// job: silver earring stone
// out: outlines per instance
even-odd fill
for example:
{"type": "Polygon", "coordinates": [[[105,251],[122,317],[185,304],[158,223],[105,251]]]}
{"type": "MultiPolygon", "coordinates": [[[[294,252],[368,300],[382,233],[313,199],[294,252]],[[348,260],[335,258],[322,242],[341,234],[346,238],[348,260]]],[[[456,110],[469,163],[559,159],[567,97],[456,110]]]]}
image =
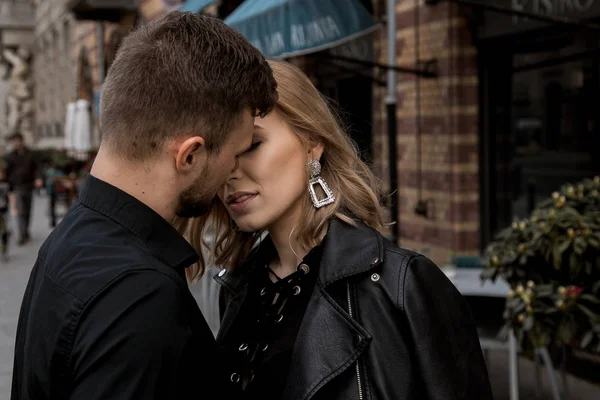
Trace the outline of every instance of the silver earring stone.
{"type": "Polygon", "coordinates": [[[321,171],[321,165],[319,161],[310,159],[307,163],[308,172],[310,176],[309,183],[309,191],[312,203],[317,209],[329,204],[333,203],[335,201],[335,197],[325,181],[320,175],[321,171]],[[319,185],[325,194],[325,198],[321,199],[318,199],[317,194],[315,190],[315,185],[319,185]]]}

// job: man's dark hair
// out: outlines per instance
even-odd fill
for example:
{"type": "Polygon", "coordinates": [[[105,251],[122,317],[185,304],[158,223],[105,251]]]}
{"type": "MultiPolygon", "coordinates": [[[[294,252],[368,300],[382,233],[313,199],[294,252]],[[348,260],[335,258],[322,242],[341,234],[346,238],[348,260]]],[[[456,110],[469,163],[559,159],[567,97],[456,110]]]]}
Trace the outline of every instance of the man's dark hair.
{"type": "Polygon", "coordinates": [[[218,151],[227,139],[228,132],[239,122],[243,110],[248,109],[255,115],[264,115],[271,111],[277,101],[276,84],[267,61],[243,36],[216,18],[192,13],[175,11],[156,21],[137,28],[124,39],[103,85],[100,118],[100,125],[103,143],[113,152],[130,161],[144,161],[157,152],[166,140],[188,133],[199,133],[205,140],[208,151],[218,151]]]}

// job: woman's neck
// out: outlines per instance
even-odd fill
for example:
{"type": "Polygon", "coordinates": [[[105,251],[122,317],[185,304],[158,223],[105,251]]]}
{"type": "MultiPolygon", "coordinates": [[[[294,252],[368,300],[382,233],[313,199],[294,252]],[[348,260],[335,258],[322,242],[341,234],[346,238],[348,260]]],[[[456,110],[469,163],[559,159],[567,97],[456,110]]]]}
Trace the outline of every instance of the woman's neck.
{"type": "MultiPolygon", "coordinates": [[[[299,263],[301,262],[311,249],[302,247],[298,242],[297,235],[295,230],[301,217],[301,208],[296,213],[292,214],[289,218],[283,219],[272,225],[268,230],[268,232],[277,252],[275,259],[271,261],[270,267],[279,278],[283,278],[295,272],[299,263]]],[[[325,226],[318,238],[317,243],[321,242],[327,231],[328,226],[325,226]]]]}
{"type": "Polygon", "coordinates": [[[297,237],[294,233],[295,226],[297,226],[296,219],[289,218],[275,224],[268,229],[269,234],[277,253],[275,259],[271,261],[270,266],[273,271],[278,277],[283,278],[295,272],[298,264],[306,255],[310,249],[304,249],[298,244],[297,237]]]}

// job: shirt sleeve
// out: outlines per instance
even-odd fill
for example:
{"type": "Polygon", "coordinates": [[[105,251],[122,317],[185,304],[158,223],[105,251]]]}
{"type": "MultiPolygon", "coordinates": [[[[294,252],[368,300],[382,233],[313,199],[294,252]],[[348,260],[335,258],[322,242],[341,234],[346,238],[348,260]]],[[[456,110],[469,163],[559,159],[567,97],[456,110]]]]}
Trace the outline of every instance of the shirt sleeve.
{"type": "Polygon", "coordinates": [[[85,309],[76,330],[71,359],[71,363],[74,373],[74,385],[70,400],[181,399],[189,397],[185,386],[194,382],[181,382],[190,376],[190,371],[181,371],[188,366],[189,348],[192,338],[191,330],[188,325],[182,287],[171,278],[156,271],[147,270],[127,274],[100,293],[85,309]]]}
{"type": "Polygon", "coordinates": [[[400,304],[406,315],[415,347],[416,363],[428,400],[492,400],[492,393],[485,361],[482,353],[476,328],[469,308],[464,298],[436,265],[425,257],[417,255],[409,263],[403,283],[403,299],[400,304]]]}

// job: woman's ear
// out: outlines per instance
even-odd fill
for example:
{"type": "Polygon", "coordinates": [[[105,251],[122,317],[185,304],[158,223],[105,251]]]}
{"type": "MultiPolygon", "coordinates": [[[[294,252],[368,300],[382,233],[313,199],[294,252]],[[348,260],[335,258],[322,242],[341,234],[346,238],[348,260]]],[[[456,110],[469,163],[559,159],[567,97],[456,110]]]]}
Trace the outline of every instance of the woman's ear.
{"type": "Polygon", "coordinates": [[[310,159],[316,160],[320,161],[324,151],[324,146],[322,142],[316,142],[318,143],[311,144],[309,148],[308,149],[308,154],[310,159]]]}

